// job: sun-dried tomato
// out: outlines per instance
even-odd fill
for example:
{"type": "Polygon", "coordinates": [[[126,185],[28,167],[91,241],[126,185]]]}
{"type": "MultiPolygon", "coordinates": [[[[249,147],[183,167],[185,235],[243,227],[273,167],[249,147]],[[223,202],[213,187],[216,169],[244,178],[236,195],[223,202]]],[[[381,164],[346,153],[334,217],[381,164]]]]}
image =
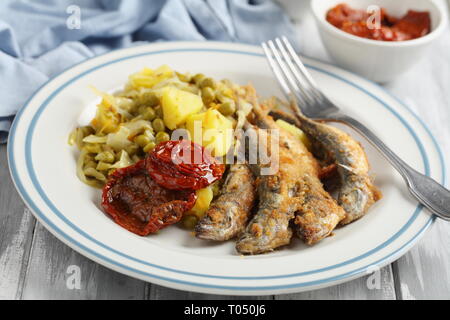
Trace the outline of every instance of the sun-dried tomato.
{"type": "Polygon", "coordinates": [[[194,206],[196,199],[196,195],[194,191],[175,191],[164,188],[155,182],[149,175],[143,160],[132,166],[116,170],[111,175],[103,190],[102,205],[105,211],[117,224],[134,233],[143,236],[153,233],[167,226],[178,222],[182,217],[183,213],[189,210],[194,206]]]}
{"type": "Polygon", "coordinates": [[[157,183],[166,188],[174,190],[196,190],[204,188],[221,178],[225,170],[225,166],[217,162],[205,148],[193,142],[185,140],[180,140],[176,141],[169,141],[160,143],[146,159],[145,165],[150,175],[157,183]]]}

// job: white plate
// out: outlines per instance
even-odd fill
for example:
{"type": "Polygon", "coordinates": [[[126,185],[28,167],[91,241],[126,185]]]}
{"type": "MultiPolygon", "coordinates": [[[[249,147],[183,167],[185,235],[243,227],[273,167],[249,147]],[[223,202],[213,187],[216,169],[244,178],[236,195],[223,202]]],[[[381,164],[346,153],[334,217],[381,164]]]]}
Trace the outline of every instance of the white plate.
{"type": "MultiPolygon", "coordinates": [[[[76,150],[68,146],[67,139],[70,132],[77,124],[82,113],[96,99],[87,86],[92,85],[106,91],[120,87],[126,82],[128,75],[146,66],[152,67],[167,64],[179,71],[201,72],[216,78],[227,78],[242,84],[253,83],[261,95],[279,95],[278,87],[259,48],[251,46],[209,42],[203,43],[175,42],[148,45],[117,51],[88,60],[64,72],[42,87],[30,100],[17,116],[11,131],[8,147],[11,174],[19,192],[38,220],[59,239],[82,254],[103,265],[125,274],[151,282],[178,289],[221,294],[252,295],[276,294],[309,290],[332,285],[361,276],[393,261],[406,252],[432,223],[433,219],[409,194],[401,178],[382,157],[369,146],[365,144],[377,183],[385,197],[374,206],[366,217],[346,227],[336,230],[335,235],[312,247],[307,247],[296,239],[288,248],[264,255],[243,257],[236,254],[233,241],[217,244],[212,244],[195,238],[175,225],[149,237],[139,237],[118,226],[99,209],[99,193],[80,182],[75,175],[76,150]]],[[[445,178],[444,164],[439,149],[430,133],[414,114],[401,103],[375,84],[337,68],[314,60],[304,58],[312,74],[326,94],[346,111],[366,124],[403,158],[416,169],[442,182],[445,178]]]]}

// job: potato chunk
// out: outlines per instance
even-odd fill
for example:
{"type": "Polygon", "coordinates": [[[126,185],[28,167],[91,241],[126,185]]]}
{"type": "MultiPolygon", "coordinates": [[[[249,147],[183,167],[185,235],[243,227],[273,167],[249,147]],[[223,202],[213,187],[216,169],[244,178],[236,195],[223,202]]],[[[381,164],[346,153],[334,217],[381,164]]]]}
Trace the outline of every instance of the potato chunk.
{"type": "Polygon", "coordinates": [[[198,113],[203,107],[203,102],[200,96],[178,89],[174,87],[166,87],[163,92],[161,103],[163,108],[164,120],[165,125],[171,130],[176,129],[178,125],[185,123],[188,116],[198,113]]]}
{"type": "Polygon", "coordinates": [[[213,156],[217,157],[224,156],[228,151],[232,145],[233,141],[233,123],[219,112],[213,109],[209,109],[207,112],[202,113],[189,116],[186,122],[186,128],[190,134],[191,140],[201,145],[210,150],[213,156]]]}
{"type": "Polygon", "coordinates": [[[186,213],[184,214],[187,215],[193,215],[197,216],[198,219],[201,219],[209,208],[212,200],[213,198],[213,191],[211,186],[196,191],[197,199],[195,204],[193,208],[186,213]]]}
{"type": "Polygon", "coordinates": [[[300,140],[301,140],[304,145],[309,149],[310,149],[311,145],[311,143],[306,135],[302,130],[291,124],[283,120],[279,119],[274,123],[280,128],[285,130],[293,135],[300,140]]]}
{"type": "Polygon", "coordinates": [[[175,75],[174,71],[169,67],[167,65],[163,65],[155,70],[149,68],[145,68],[139,72],[134,74],[130,76],[130,84],[135,88],[151,88],[162,81],[170,78],[175,75]]]}

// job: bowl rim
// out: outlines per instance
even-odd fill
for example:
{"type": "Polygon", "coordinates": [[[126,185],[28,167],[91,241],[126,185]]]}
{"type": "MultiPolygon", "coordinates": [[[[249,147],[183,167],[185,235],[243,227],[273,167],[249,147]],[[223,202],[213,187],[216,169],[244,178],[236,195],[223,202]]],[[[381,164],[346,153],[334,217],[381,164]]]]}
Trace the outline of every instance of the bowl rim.
{"type": "Polygon", "coordinates": [[[310,0],[310,8],[317,22],[329,31],[344,39],[369,45],[376,47],[410,47],[424,44],[430,42],[440,36],[446,27],[447,25],[447,13],[433,0],[425,0],[429,4],[434,7],[439,14],[439,23],[434,30],[433,30],[428,34],[422,37],[411,40],[399,41],[383,41],[364,38],[346,32],[334,26],[325,19],[325,16],[319,15],[316,8],[316,3],[321,0],[310,0]]]}

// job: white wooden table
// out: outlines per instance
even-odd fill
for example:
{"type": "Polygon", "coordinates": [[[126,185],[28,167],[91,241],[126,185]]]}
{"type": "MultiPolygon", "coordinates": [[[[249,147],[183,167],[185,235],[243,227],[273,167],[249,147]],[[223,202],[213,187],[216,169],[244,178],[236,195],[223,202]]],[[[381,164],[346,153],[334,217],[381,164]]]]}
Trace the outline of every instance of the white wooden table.
{"type": "MultiPolygon", "coordinates": [[[[120,274],[105,268],[80,255],[55,238],[38,223],[25,206],[14,188],[9,174],[6,153],[6,146],[2,145],[0,149],[0,299],[240,299],[239,297],[217,296],[178,291],[143,282],[120,274]],[[66,283],[68,277],[67,268],[74,265],[80,267],[81,273],[80,289],[68,289],[66,283]]],[[[329,288],[304,293],[250,298],[255,299],[450,299],[450,224],[439,220],[417,245],[400,259],[381,270],[381,284],[377,289],[367,285],[367,277],[329,288]]],[[[390,91],[410,106],[430,128],[448,159],[450,154],[450,36],[448,29],[445,35],[429,53],[428,57],[396,81],[385,86],[390,91]]],[[[297,24],[304,54],[323,60],[329,60],[323,48],[311,17],[306,17],[297,24]]]]}

